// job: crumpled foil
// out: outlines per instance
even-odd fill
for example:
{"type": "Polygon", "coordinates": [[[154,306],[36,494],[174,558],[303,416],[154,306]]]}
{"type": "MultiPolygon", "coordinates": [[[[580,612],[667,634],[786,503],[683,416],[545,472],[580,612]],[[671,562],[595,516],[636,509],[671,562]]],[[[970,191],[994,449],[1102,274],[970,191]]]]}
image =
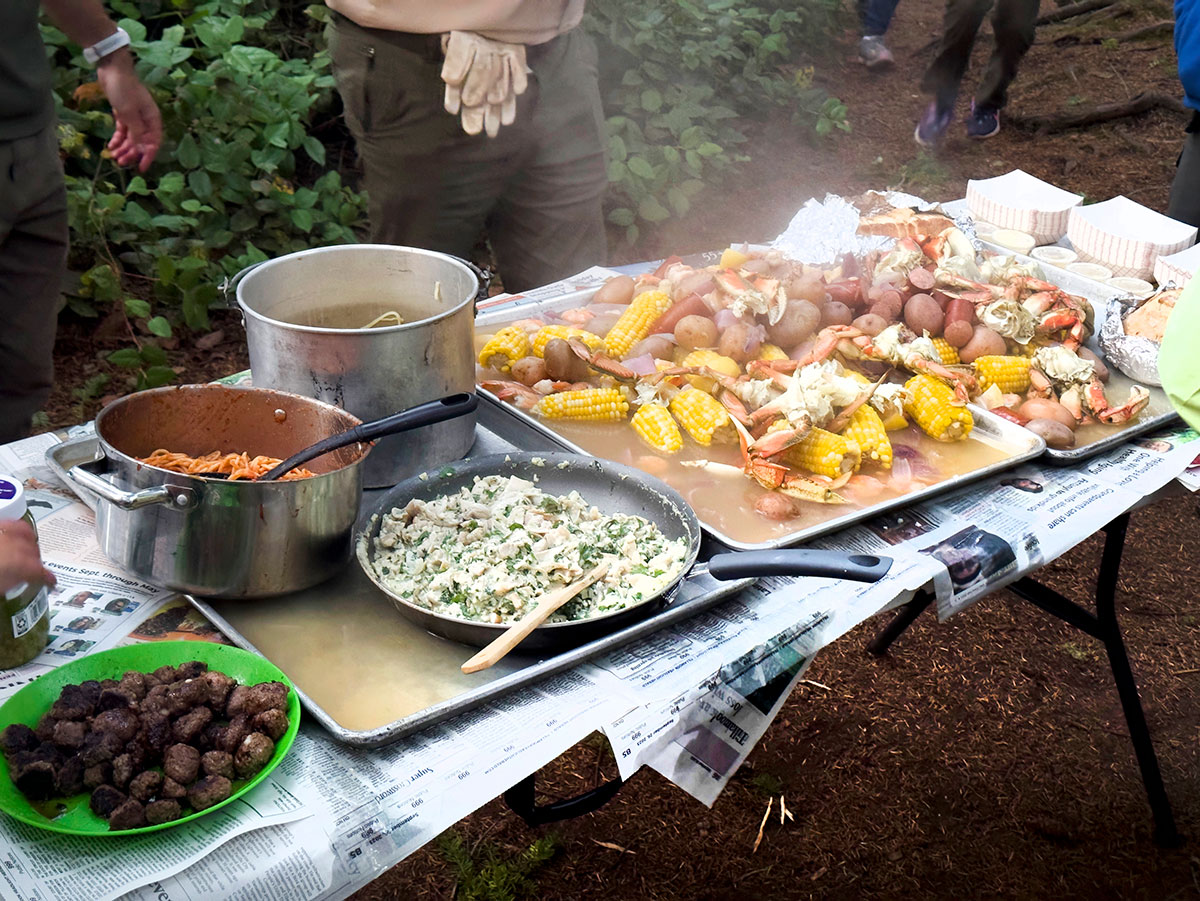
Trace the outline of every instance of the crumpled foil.
{"type": "MultiPolygon", "coordinates": [[[[1124,334],[1123,319],[1150,298],[1139,298],[1128,295],[1120,295],[1111,298],[1106,302],[1103,323],[1097,335],[1097,340],[1104,353],[1107,363],[1138,382],[1161,387],[1157,364],[1160,345],[1147,338],[1124,334]]],[[[1175,287],[1173,282],[1160,287],[1164,289],[1175,287]]]]}
{"type": "MultiPolygon", "coordinates": [[[[872,251],[890,248],[895,238],[857,234],[860,213],[857,207],[841,195],[827,194],[821,202],[813,198],[805,203],[770,246],[784,252],[788,257],[815,265],[835,265],[843,254],[852,253],[861,256],[872,251]]],[[[950,216],[938,203],[930,203],[916,196],[893,191],[875,192],[882,202],[898,208],[909,207],[921,212],[934,211],[950,216]]],[[[973,220],[966,214],[950,217],[978,252],[982,246],[976,234],[973,220]]]]}

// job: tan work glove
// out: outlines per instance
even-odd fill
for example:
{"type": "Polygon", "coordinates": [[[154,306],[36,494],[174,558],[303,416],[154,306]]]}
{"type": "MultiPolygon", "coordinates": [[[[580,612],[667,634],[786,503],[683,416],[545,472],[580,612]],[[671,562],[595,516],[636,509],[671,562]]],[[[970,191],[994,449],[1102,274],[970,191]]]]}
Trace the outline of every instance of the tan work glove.
{"type": "Polygon", "coordinates": [[[443,37],[444,62],[440,76],[446,84],[444,106],[447,112],[461,116],[462,127],[467,134],[474,135],[484,131],[494,138],[502,125],[509,125],[515,120],[516,98],[526,90],[528,84],[524,45],[493,41],[471,32],[453,31],[443,37]]]}

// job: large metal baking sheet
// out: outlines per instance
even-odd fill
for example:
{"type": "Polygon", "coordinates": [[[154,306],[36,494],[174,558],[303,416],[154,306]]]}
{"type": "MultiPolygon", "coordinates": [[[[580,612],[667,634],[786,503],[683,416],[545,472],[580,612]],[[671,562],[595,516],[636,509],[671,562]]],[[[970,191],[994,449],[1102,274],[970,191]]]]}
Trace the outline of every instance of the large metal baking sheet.
{"type": "MultiPolygon", "coordinates": [[[[763,542],[744,542],[723,532],[700,517],[703,529],[723,545],[736,550],[763,550],[792,546],[841,529],[889,510],[907,506],[1015,466],[1041,455],[1046,450],[1044,441],[1031,432],[981,408],[973,407],[976,433],[1003,447],[1010,454],[1006,459],[904,495],[852,510],[827,521],[806,526],[788,534],[763,542]]],[[[518,443],[532,431],[558,448],[586,455],[592,453],[557,433],[551,425],[503,401],[485,389],[480,388],[480,422],[486,421],[497,434],[518,443]]],[[[532,303],[516,309],[499,310],[477,317],[476,329],[485,329],[526,316],[535,310],[563,310],[586,303],[593,291],[586,291],[540,303],[532,303]]]]}
{"type": "MultiPolygon", "coordinates": [[[[295,684],[305,709],[340,742],[359,747],[378,747],[462,713],[690,617],[754,583],[752,579],[721,582],[709,576],[703,564],[698,564],[681,584],[669,605],[638,623],[576,649],[545,657],[511,654],[492,668],[467,676],[459,666],[478,650],[431,635],[400,615],[353,562],[339,576],[309,590],[282,597],[247,601],[188,599],[237,645],[263,655],[284,671],[295,684]]],[[[519,449],[514,442],[498,438],[481,420],[470,456],[519,449]]],[[[540,435],[528,434],[520,449],[533,450],[549,446],[540,435]]],[[[364,517],[371,514],[378,491],[364,496],[364,517]]]]}
{"type": "MultiPolygon", "coordinates": [[[[1076,432],[1076,445],[1069,449],[1047,448],[1046,460],[1057,465],[1071,465],[1110,450],[1132,438],[1176,424],[1179,418],[1161,387],[1145,385],[1150,395],[1149,404],[1135,421],[1119,425],[1103,425],[1087,426],[1076,432]]],[[[1120,293],[1110,285],[1074,273],[981,239],[984,248],[995,253],[1012,256],[1024,262],[1031,262],[1040,266],[1047,280],[1068,292],[1088,299],[1098,316],[1103,316],[1109,299],[1120,293]]],[[[1109,364],[1111,376],[1106,389],[1110,398],[1120,401],[1127,398],[1134,381],[1109,364]]],[[[941,205],[951,215],[971,215],[965,198],[941,205]]],[[[1093,334],[1086,346],[1102,359],[1106,359],[1093,334]]],[[[1070,242],[1064,236],[1057,244],[1070,248],[1070,242]]],[[[1096,322],[1095,331],[1099,331],[1101,322],[1096,322]]]]}

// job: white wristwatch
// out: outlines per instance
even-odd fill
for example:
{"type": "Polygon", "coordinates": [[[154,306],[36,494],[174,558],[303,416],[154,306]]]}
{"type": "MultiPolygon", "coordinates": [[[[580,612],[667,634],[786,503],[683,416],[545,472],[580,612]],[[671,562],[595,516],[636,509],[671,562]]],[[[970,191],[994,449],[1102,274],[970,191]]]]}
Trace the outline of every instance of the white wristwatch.
{"type": "Polygon", "coordinates": [[[122,48],[130,45],[131,41],[129,34],[122,28],[118,27],[114,33],[91,46],[83,49],[83,56],[88,63],[94,65],[103,58],[122,48]]]}

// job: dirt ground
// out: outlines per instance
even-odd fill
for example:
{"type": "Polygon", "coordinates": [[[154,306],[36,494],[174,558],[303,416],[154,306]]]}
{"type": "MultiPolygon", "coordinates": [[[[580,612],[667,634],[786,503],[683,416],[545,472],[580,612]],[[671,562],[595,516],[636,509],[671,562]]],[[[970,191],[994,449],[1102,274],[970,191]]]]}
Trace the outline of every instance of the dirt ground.
{"type": "MultiPolygon", "coordinates": [[[[883,619],[871,621],[821,653],[801,686],[713,810],[708,810],[652,772],[642,772],[599,812],[543,830],[532,831],[496,800],[454,828],[477,861],[513,862],[540,836],[553,836],[555,855],[531,875],[535,897],[688,899],[919,897],[1165,899],[1200,898],[1200,858],[1194,844],[1167,851],[1152,843],[1148,808],[1103,649],[1090,639],[1002,591],[941,626],[928,613],[880,660],[862,650],[883,619]],[[796,818],[783,827],[774,818],[757,853],[751,850],[768,798],[783,794],[796,818]]],[[[966,140],[960,120],[935,154],[918,150],[911,133],[925,102],[916,90],[928,53],[921,50],[939,30],[940,4],[901,3],[889,39],[898,63],[889,73],[868,73],[854,61],[855,34],[846,33],[834,60],[819,69],[831,91],[847,102],[854,132],[817,147],[784,120],[757,126],[751,164],[736,178],[703,194],[692,215],[632,248],[613,246],[612,262],[626,262],[771,238],[808,197],[889,186],[939,200],[963,197],[966,180],[1020,168],[1095,200],[1121,194],[1163,210],[1186,118],[1168,109],[1062,134],[1034,135],[1007,120],[999,136],[979,144],[966,140]]],[[[1181,497],[1134,515],[1117,605],[1170,796],[1184,835],[1200,836],[1200,627],[1194,585],[1200,551],[1196,500],[1181,497]]],[[[1008,112],[1019,115],[1078,110],[1151,90],[1180,96],[1169,34],[1123,41],[1126,32],[1170,18],[1169,3],[1140,2],[1124,17],[1043,27],[1012,89],[1008,112]]],[[[110,348],[89,323],[66,324],[59,344],[60,380],[48,412],[51,426],[92,416],[102,392],[83,388],[85,378],[107,369],[98,359],[110,348]]],[[[448,854],[431,844],[360,892],[358,900],[465,896],[448,854]]],[[[545,769],[538,782],[547,799],[576,795],[616,771],[606,747],[593,736],[545,769]]],[[[172,356],[185,381],[199,381],[245,367],[243,335],[233,313],[218,314],[225,339],[203,352],[186,336],[172,356]]],[[[1044,581],[1085,603],[1102,543],[1097,537],[1042,571],[1044,581]]],[[[981,36],[959,109],[965,111],[991,40],[981,36]]]]}

